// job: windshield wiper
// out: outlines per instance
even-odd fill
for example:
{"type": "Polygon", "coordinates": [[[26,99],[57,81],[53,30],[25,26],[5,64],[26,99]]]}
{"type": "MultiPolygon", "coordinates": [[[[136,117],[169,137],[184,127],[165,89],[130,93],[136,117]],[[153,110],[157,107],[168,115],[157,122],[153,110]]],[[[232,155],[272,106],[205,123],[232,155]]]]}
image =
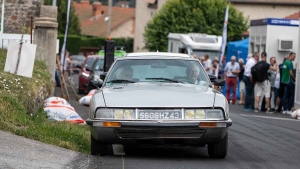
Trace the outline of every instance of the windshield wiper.
{"type": "Polygon", "coordinates": [[[123,82],[128,83],[136,83],[133,81],[129,80],[115,79],[117,80],[112,80],[105,83],[125,83],[123,82]]]}
{"type": "Polygon", "coordinates": [[[161,78],[144,78],[147,80],[163,80],[176,83],[184,83],[181,81],[172,79],[160,77],[161,78]]]}

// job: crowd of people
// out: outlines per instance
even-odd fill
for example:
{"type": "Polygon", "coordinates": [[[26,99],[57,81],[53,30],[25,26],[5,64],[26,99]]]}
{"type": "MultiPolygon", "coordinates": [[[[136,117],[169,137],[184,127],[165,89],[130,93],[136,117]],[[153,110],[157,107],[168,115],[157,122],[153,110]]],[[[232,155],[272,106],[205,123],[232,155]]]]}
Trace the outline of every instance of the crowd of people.
{"type": "Polygon", "coordinates": [[[227,63],[225,55],[220,63],[219,59],[216,56],[212,62],[208,55],[199,58],[195,54],[193,58],[199,59],[207,73],[215,75],[217,70],[217,66],[219,66],[218,73],[218,79],[224,79],[226,83],[226,98],[230,104],[236,104],[237,99],[236,92],[240,92],[240,99],[238,104],[244,105],[244,111],[252,111],[256,112],[263,111],[270,114],[277,112],[290,115],[294,106],[296,69],[295,70],[293,62],[295,59],[296,55],[293,51],[288,56],[284,57],[282,63],[277,64],[276,57],[272,57],[268,58],[267,53],[263,51],[260,55],[257,51],[252,54],[249,54],[246,60],[246,65],[243,57],[238,59],[233,55],[227,63]],[[239,91],[237,91],[237,86],[239,86],[239,91]]]}

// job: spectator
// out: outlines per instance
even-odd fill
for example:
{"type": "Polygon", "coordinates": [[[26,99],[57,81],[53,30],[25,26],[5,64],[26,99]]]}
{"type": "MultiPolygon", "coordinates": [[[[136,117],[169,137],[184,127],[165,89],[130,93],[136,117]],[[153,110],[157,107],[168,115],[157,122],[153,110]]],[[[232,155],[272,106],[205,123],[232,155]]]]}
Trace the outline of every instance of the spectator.
{"type": "Polygon", "coordinates": [[[270,65],[275,68],[276,68],[276,70],[269,69],[268,73],[270,81],[271,89],[271,97],[270,102],[271,108],[275,109],[276,101],[274,90],[275,90],[274,87],[276,75],[277,73],[277,68],[278,66],[276,62],[276,57],[271,57],[270,60],[270,65]]]}
{"type": "Polygon", "coordinates": [[[284,106],[283,114],[291,114],[291,108],[292,108],[294,103],[295,89],[295,77],[293,63],[291,63],[295,60],[296,54],[293,52],[291,52],[288,58],[284,63],[283,65],[281,82],[284,84],[284,95],[282,100],[283,102],[283,108],[284,106]]]}
{"type": "Polygon", "coordinates": [[[205,62],[205,69],[207,73],[212,74],[213,72],[212,67],[212,63],[211,59],[210,59],[208,54],[205,54],[204,56],[205,60],[204,64],[205,62]]]}
{"type": "Polygon", "coordinates": [[[236,99],[236,95],[237,81],[238,74],[240,73],[240,67],[238,63],[236,61],[236,57],[234,56],[231,57],[231,62],[228,62],[225,67],[224,71],[227,73],[225,73],[226,81],[226,98],[229,104],[230,102],[230,94],[231,86],[233,89],[232,104],[235,104],[236,99]]]}
{"type": "Polygon", "coordinates": [[[240,88],[239,93],[240,91],[240,99],[239,104],[242,104],[240,105],[244,104],[245,100],[245,84],[243,80],[243,77],[245,69],[244,61],[241,57],[239,60],[240,72],[238,75],[240,88]]]}
{"type": "Polygon", "coordinates": [[[200,57],[200,59],[199,59],[204,68],[205,68],[205,58],[204,57],[200,57]]]}
{"type": "Polygon", "coordinates": [[[193,56],[194,59],[198,59],[198,57],[195,53],[193,56]]]}
{"type": "Polygon", "coordinates": [[[245,84],[246,92],[246,94],[244,108],[245,111],[249,111],[253,110],[253,106],[254,107],[252,103],[254,99],[253,100],[253,96],[254,84],[252,80],[251,69],[258,61],[259,59],[259,54],[258,52],[254,52],[251,58],[248,54],[248,59],[246,64],[245,66],[245,70],[243,80],[245,84]]]}
{"type": "Polygon", "coordinates": [[[275,65],[273,66],[269,64],[266,62],[267,58],[267,53],[263,52],[262,51],[261,57],[261,61],[258,63],[262,63],[264,68],[262,74],[264,74],[265,80],[261,82],[256,82],[255,87],[255,92],[256,90],[255,96],[256,94],[255,101],[255,112],[258,112],[258,108],[261,95],[264,95],[266,104],[267,106],[267,112],[265,113],[273,113],[270,108],[271,108],[270,104],[270,100],[271,86],[270,81],[268,75],[269,68],[270,69],[276,72],[277,68],[275,65]]]}
{"type": "Polygon", "coordinates": [[[282,100],[284,93],[284,85],[281,81],[282,74],[283,64],[287,59],[289,57],[284,57],[283,61],[280,65],[279,63],[278,70],[279,68],[277,76],[279,76],[279,86],[278,95],[276,101],[276,105],[275,110],[279,113],[282,108],[282,100]]]}

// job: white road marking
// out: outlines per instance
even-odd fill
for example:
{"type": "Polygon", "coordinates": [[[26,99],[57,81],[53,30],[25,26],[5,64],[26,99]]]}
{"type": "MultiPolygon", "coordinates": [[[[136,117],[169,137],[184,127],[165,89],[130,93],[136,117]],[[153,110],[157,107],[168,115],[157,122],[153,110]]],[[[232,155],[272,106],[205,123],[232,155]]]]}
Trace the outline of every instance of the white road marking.
{"type": "Polygon", "coordinates": [[[273,117],[264,116],[252,115],[241,114],[241,116],[250,117],[264,118],[269,119],[282,120],[291,121],[300,122],[299,120],[295,119],[289,119],[285,118],[273,117]]]}

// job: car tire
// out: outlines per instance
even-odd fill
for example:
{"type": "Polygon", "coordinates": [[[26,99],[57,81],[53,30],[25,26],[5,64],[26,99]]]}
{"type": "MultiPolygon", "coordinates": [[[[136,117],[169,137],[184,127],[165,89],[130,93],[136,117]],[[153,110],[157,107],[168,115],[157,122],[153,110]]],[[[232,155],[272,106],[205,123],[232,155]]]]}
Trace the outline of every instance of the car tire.
{"type": "Polygon", "coordinates": [[[227,132],[225,136],[220,142],[212,143],[208,144],[208,153],[211,158],[225,158],[227,156],[228,142],[228,134],[227,132]]]}
{"type": "Polygon", "coordinates": [[[114,154],[113,153],[112,145],[110,144],[105,143],[101,142],[98,141],[94,139],[92,135],[91,136],[91,155],[102,156],[114,154]]]}

